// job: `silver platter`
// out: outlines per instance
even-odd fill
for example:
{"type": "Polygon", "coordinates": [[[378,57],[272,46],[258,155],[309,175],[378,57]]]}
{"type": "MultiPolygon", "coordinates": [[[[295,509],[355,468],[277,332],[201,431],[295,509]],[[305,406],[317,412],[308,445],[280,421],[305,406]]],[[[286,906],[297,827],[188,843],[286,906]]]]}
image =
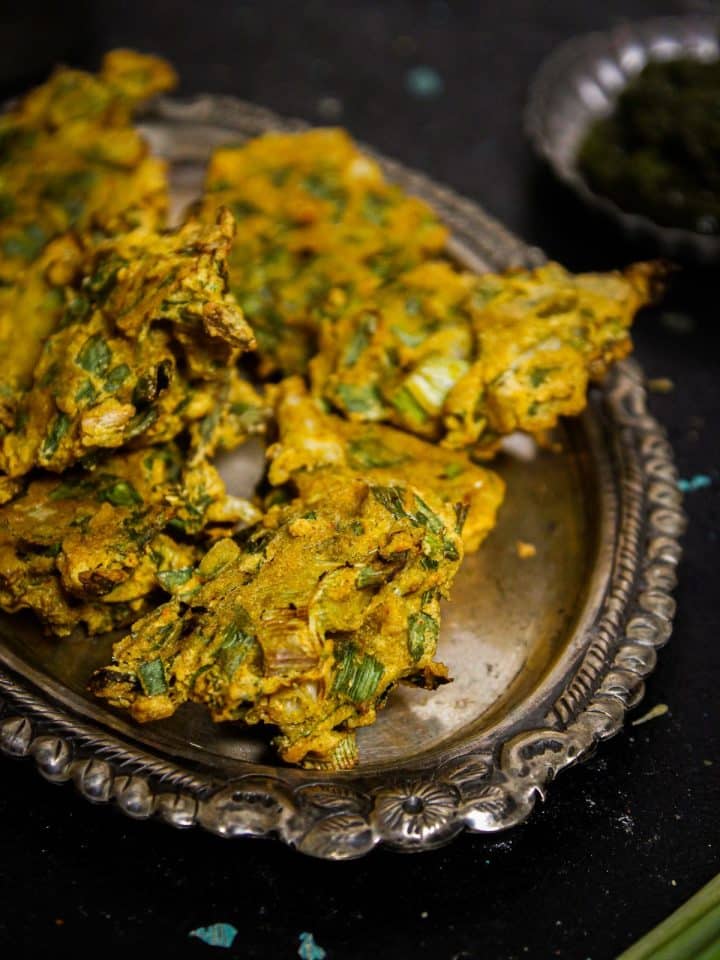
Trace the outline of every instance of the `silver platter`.
{"type": "Polygon", "coordinates": [[[577,158],[580,146],[591,125],[599,118],[610,114],[618,97],[626,85],[651,60],[661,61],[686,57],[712,62],[720,57],[720,16],[690,16],[657,18],[637,23],[625,23],[606,33],[593,33],[570,40],[555,51],[541,66],[531,86],[525,113],[525,130],[536,150],[558,177],[592,207],[614,220],[628,236],[669,256],[708,264],[720,259],[720,236],[702,234],[691,230],[659,225],[646,216],[622,209],[611,200],[593,191],[578,169],[577,158]]]}
{"type": "MultiPolygon", "coordinates": [[[[674,606],[671,596],[684,521],[671,451],[662,428],[647,414],[642,374],[634,362],[619,364],[602,389],[593,391],[586,415],[557,432],[561,452],[544,453],[522,443],[496,463],[509,485],[499,524],[479,553],[466,559],[445,610],[439,652],[456,680],[433,694],[411,686],[396,691],[375,726],[359,731],[361,764],[353,773],[323,774],[285,767],[273,756],[264,733],[234,725],[213,725],[198,706],[187,704],[171,719],[143,727],[96,702],[84,690],[91,669],[108,661],[111,637],[54,642],[43,637],[35,622],[18,616],[0,618],[0,749],[13,757],[33,756],[41,775],[54,782],[72,781],[91,802],[112,802],[134,819],[158,816],[175,827],[198,826],[225,837],[275,836],[310,855],[331,859],[359,858],[381,842],[401,850],[427,850],[445,843],[465,829],[482,833],[503,830],[524,820],[557,772],[587,756],[597,742],[620,731],[625,712],[643,697],[643,679],[655,666],[656,651],[670,636],[674,606]],[[533,542],[537,557],[519,559],[517,540],[533,542]]],[[[143,129],[157,152],[169,158],[176,216],[198,194],[208,153],[216,146],[274,129],[300,126],[233,99],[203,96],[190,102],[163,101],[144,118],[143,129]]],[[[540,262],[542,254],[523,245],[471,203],[394,162],[380,158],[388,176],[433,204],[454,232],[449,252],[460,262],[479,270],[540,262]]],[[[249,445],[219,465],[233,493],[248,492],[259,472],[262,452],[249,445]]]]}

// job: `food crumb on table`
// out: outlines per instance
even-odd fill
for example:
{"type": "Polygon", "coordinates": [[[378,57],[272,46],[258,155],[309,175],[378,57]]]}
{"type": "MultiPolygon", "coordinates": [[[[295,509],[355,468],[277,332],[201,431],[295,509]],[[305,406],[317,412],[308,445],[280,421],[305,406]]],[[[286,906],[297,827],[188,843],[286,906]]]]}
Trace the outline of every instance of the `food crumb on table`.
{"type": "Polygon", "coordinates": [[[338,119],[342,115],[344,108],[343,100],[335,96],[329,95],[318,99],[316,106],[317,113],[323,120],[333,121],[338,119]]]}
{"type": "Polygon", "coordinates": [[[660,717],[663,716],[669,712],[669,708],[667,704],[661,703],[656,705],[640,717],[632,721],[632,725],[636,726],[660,717]]]}
{"type": "Polygon", "coordinates": [[[674,382],[669,378],[665,377],[649,378],[646,384],[651,392],[661,394],[666,394],[672,392],[675,386],[674,382]]]}
{"type": "Polygon", "coordinates": [[[528,559],[536,556],[537,551],[535,545],[529,542],[518,540],[516,543],[516,552],[519,559],[528,559]]]}
{"type": "Polygon", "coordinates": [[[188,936],[199,939],[208,945],[217,947],[228,948],[232,946],[237,935],[238,931],[232,924],[221,922],[205,927],[200,927],[189,932],[188,936]]]}
{"type": "Polygon", "coordinates": [[[405,79],[405,86],[409,93],[417,99],[432,99],[441,95],[445,87],[441,76],[434,68],[422,65],[408,70],[405,79]]]}
{"type": "Polygon", "coordinates": [[[297,952],[299,957],[303,960],[323,960],[326,956],[326,951],[320,946],[316,942],[312,933],[302,932],[299,936],[300,945],[297,952]]]}
{"type": "Polygon", "coordinates": [[[680,478],[677,482],[678,489],[683,493],[694,492],[711,486],[712,482],[711,477],[705,474],[696,474],[690,478],[680,478]]]}

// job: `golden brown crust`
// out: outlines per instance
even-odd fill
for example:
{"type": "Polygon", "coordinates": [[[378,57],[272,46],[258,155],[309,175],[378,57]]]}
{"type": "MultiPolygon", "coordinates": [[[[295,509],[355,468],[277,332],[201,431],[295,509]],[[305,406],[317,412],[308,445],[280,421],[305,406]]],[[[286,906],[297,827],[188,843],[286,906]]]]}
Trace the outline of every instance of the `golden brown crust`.
{"type": "Polygon", "coordinates": [[[380,286],[445,245],[447,232],[427,205],[386,182],[377,164],[361,152],[342,129],[318,129],[298,134],[267,134],[240,147],[218,149],[212,156],[206,179],[203,215],[211,219],[220,205],[227,205],[235,214],[239,228],[229,263],[231,287],[258,335],[260,373],[305,373],[322,324],[363,303],[380,286]]]}
{"type": "Polygon", "coordinates": [[[355,763],[353,729],[371,722],[386,693],[402,678],[417,677],[424,683],[447,676],[444,667],[433,662],[439,631],[439,598],[446,595],[463,553],[454,512],[427,493],[409,486],[373,484],[350,470],[321,469],[303,478],[301,496],[289,505],[272,509],[243,542],[219,541],[201,561],[192,577],[179,587],[173,600],[136,622],[130,635],[115,646],[113,663],[94,675],[93,691],[143,721],[167,716],[188,699],[205,703],[216,721],[268,722],[281,730],[276,743],[286,761],[314,766],[345,767],[355,763]]]}

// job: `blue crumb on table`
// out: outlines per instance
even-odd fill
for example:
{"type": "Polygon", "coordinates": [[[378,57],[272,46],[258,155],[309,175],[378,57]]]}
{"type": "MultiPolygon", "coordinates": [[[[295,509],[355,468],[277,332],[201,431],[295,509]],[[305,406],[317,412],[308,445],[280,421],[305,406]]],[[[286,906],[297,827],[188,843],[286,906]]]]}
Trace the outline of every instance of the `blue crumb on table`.
{"type": "Polygon", "coordinates": [[[712,482],[711,477],[705,474],[697,474],[688,479],[682,478],[677,481],[677,487],[682,493],[694,492],[711,486],[712,482]]]}
{"type": "Polygon", "coordinates": [[[409,69],[404,79],[406,88],[411,95],[419,99],[432,99],[441,95],[445,86],[441,76],[434,68],[424,65],[409,69]]]}
{"type": "Polygon", "coordinates": [[[297,952],[299,957],[303,960],[323,960],[326,956],[326,951],[316,943],[312,933],[302,932],[299,936],[299,947],[297,952]]]}
{"type": "Polygon", "coordinates": [[[188,936],[197,938],[210,946],[225,948],[231,948],[237,935],[238,931],[232,924],[220,922],[211,925],[207,927],[200,927],[189,932],[188,936]]]}

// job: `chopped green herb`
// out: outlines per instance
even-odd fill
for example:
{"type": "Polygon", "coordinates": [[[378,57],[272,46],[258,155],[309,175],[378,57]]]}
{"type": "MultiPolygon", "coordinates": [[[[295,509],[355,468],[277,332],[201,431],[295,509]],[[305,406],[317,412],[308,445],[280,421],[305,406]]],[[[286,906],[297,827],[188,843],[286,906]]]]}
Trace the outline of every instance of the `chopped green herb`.
{"type": "Polygon", "coordinates": [[[52,501],[75,498],[83,496],[93,489],[93,481],[88,478],[79,478],[77,477],[62,481],[55,489],[50,492],[48,499],[52,501]]]}
{"type": "Polygon", "coordinates": [[[85,514],[74,519],[70,524],[71,527],[78,527],[84,535],[87,533],[92,517],[90,514],[85,514]]]}
{"type": "Polygon", "coordinates": [[[76,362],[84,369],[89,372],[100,376],[105,373],[110,363],[112,356],[110,349],[100,334],[95,334],[88,339],[78,353],[76,357],[76,362]]]}
{"type": "Polygon", "coordinates": [[[425,337],[425,335],[421,333],[415,333],[404,329],[394,324],[390,329],[393,334],[405,345],[412,348],[416,347],[422,343],[425,337]]]}
{"type": "Polygon", "coordinates": [[[157,571],[157,578],[162,587],[169,592],[183,585],[189,581],[193,574],[193,567],[187,567],[175,570],[157,571]]]}
{"type": "Polygon", "coordinates": [[[91,308],[90,302],[86,296],[82,294],[77,294],[67,305],[62,319],[60,324],[61,328],[75,323],[84,321],[87,317],[91,308]]]}
{"type": "Polygon", "coordinates": [[[369,488],[374,498],[397,519],[404,519],[408,517],[407,513],[404,506],[402,492],[401,488],[393,486],[386,487],[373,485],[369,488]]]}
{"type": "Polygon", "coordinates": [[[356,469],[369,468],[380,468],[394,466],[407,461],[407,456],[392,450],[384,444],[380,438],[367,433],[350,441],[348,445],[348,457],[350,466],[356,469]]]}
{"type": "Polygon", "coordinates": [[[443,474],[447,479],[453,479],[461,475],[466,469],[463,464],[456,462],[451,462],[444,467],[443,474]]]}
{"type": "Polygon", "coordinates": [[[81,403],[86,402],[91,403],[97,398],[97,391],[90,380],[86,379],[82,383],[76,392],[75,397],[76,402],[81,403]]]}
{"type": "Polygon", "coordinates": [[[109,371],[104,383],[105,390],[110,393],[115,393],[130,374],[130,368],[125,364],[121,364],[109,371]]]}
{"type": "Polygon", "coordinates": [[[386,224],[387,211],[390,205],[390,199],[380,194],[368,192],[363,199],[362,212],[364,218],[381,227],[386,224]]]}
{"type": "Polygon", "coordinates": [[[264,530],[250,537],[244,545],[245,552],[252,554],[265,553],[267,547],[269,543],[273,538],[273,532],[264,530]]]}
{"type": "Polygon", "coordinates": [[[204,443],[209,443],[218,424],[220,416],[220,407],[216,407],[201,421],[200,430],[201,437],[204,443]]]}
{"type": "Polygon", "coordinates": [[[4,254],[9,257],[17,257],[29,262],[37,258],[44,247],[49,238],[43,229],[38,224],[29,224],[22,232],[10,235],[3,241],[2,248],[4,254]]]}
{"type": "Polygon", "coordinates": [[[59,413],[54,419],[42,444],[40,452],[41,458],[46,459],[50,459],[56,452],[63,438],[66,434],[70,425],[70,418],[64,413],[59,413]]]}
{"type": "Polygon", "coordinates": [[[377,417],[382,411],[382,402],[376,387],[372,386],[362,386],[340,383],[337,388],[337,393],[341,404],[346,411],[350,412],[365,413],[377,417]]]}
{"type": "Polygon", "coordinates": [[[416,662],[420,660],[424,654],[434,648],[437,643],[439,632],[439,626],[436,620],[428,614],[421,611],[410,616],[408,623],[407,645],[412,661],[416,662]]]}
{"type": "Polygon", "coordinates": [[[262,426],[265,422],[265,414],[260,408],[244,403],[234,403],[230,405],[230,413],[237,417],[245,430],[250,431],[262,426]]]}
{"type": "Polygon", "coordinates": [[[84,281],[84,288],[89,291],[93,299],[101,301],[105,300],[115,285],[118,273],[122,267],[126,265],[126,261],[115,254],[109,254],[96,267],[95,273],[84,281]]]}
{"type": "Polygon", "coordinates": [[[133,417],[128,424],[125,433],[126,438],[129,439],[142,433],[146,430],[154,423],[159,413],[155,407],[150,407],[148,410],[140,412],[133,417]]]}
{"type": "Polygon", "coordinates": [[[360,589],[382,583],[386,579],[383,571],[377,570],[370,566],[364,566],[358,572],[356,578],[356,586],[360,589]]]}
{"type": "Polygon", "coordinates": [[[153,660],[141,663],[138,668],[138,677],[144,693],[148,696],[154,696],[163,694],[168,690],[162,659],[158,658],[153,660]]]}
{"type": "Polygon", "coordinates": [[[132,484],[124,480],[119,480],[106,487],[99,492],[98,497],[101,501],[106,501],[116,506],[131,506],[140,504],[144,501],[132,484]]]}
{"type": "Polygon", "coordinates": [[[14,426],[15,432],[24,432],[29,418],[29,412],[26,406],[20,406],[16,412],[14,426]]]}
{"type": "Polygon", "coordinates": [[[55,360],[49,367],[43,375],[38,381],[38,386],[42,388],[49,386],[53,381],[59,371],[59,363],[55,360]]]}
{"type": "Polygon", "coordinates": [[[218,651],[217,661],[223,671],[228,677],[232,676],[256,644],[256,639],[244,629],[248,621],[247,614],[228,627],[218,651]]]}
{"type": "Polygon", "coordinates": [[[456,518],[456,524],[455,529],[458,534],[462,532],[469,510],[469,505],[462,503],[456,503],[454,507],[456,518]]]}
{"type": "Polygon", "coordinates": [[[556,367],[536,367],[529,371],[530,382],[532,387],[536,388],[543,384],[547,379],[547,378],[553,371],[557,369],[556,367]]]}
{"type": "Polygon", "coordinates": [[[406,313],[412,316],[416,316],[421,312],[422,306],[422,302],[420,298],[416,296],[409,296],[405,302],[405,309],[406,313]]]}
{"type": "Polygon", "coordinates": [[[60,542],[57,542],[52,544],[44,546],[39,546],[34,548],[34,552],[39,555],[50,557],[57,557],[61,551],[62,546],[60,542]]]}
{"type": "Polygon", "coordinates": [[[237,220],[242,220],[258,212],[257,207],[247,201],[237,200],[230,205],[232,211],[237,220]]]}
{"type": "Polygon", "coordinates": [[[46,199],[59,204],[64,210],[72,224],[82,215],[88,192],[97,178],[95,172],[91,170],[77,170],[50,177],[42,192],[42,196],[46,199]]]}
{"type": "Polygon", "coordinates": [[[343,355],[343,364],[346,366],[353,366],[368,346],[376,327],[376,319],[372,314],[366,313],[360,319],[357,327],[343,355]]]}
{"type": "Polygon", "coordinates": [[[439,533],[444,530],[444,525],[440,519],[416,493],[415,498],[417,508],[416,512],[411,518],[418,524],[427,527],[432,533],[439,533]]]}
{"type": "Polygon", "coordinates": [[[445,558],[451,561],[455,561],[459,560],[459,553],[455,544],[451,541],[444,538],[443,541],[443,551],[445,558]]]}

